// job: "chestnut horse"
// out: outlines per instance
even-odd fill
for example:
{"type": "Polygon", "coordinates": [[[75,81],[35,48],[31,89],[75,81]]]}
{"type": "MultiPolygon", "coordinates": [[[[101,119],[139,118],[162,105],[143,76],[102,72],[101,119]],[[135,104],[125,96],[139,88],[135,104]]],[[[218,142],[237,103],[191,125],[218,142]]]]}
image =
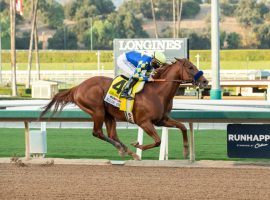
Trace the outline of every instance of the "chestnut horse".
{"type": "MultiPolygon", "coordinates": [[[[137,142],[133,143],[132,145],[142,150],[146,150],[160,145],[161,140],[154,126],[176,127],[182,131],[183,137],[183,150],[184,158],[187,158],[188,154],[188,140],[186,127],[181,123],[169,117],[169,114],[172,108],[173,98],[176,92],[179,87],[180,83],[191,83],[203,87],[209,83],[202,74],[195,79],[195,75],[199,73],[198,69],[187,59],[177,59],[174,63],[166,65],[158,69],[153,77],[156,81],[145,84],[143,91],[136,95],[133,110],[134,122],[144,130],[149,136],[153,138],[154,143],[146,145],[141,145],[137,142]]],[[[124,112],[104,101],[104,98],[113,80],[112,78],[97,76],[91,78],[72,88],[67,91],[61,92],[55,95],[49,104],[45,106],[45,110],[41,113],[41,117],[54,106],[54,114],[59,108],[60,112],[66,104],[72,103],[76,104],[81,109],[92,116],[93,124],[94,122],[93,132],[93,136],[110,143],[118,149],[120,155],[129,154],[135,159],[139,160],[138,155],[130,150],[130,149],[119,140],[116,130],[116,120],[123,121],[127,121],[124,112]],[[108,137],[103,132],[102,128],[104,121],[106,126],[108,137]]]]}

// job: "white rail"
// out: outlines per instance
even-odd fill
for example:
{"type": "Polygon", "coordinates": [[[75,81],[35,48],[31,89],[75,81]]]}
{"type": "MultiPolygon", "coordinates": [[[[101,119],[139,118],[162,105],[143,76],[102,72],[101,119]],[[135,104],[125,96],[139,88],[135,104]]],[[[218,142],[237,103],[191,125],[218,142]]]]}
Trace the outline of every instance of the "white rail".
{"type": "MultiPolygon", "coordinates": [[[[245,110],[254,111],[270,111],[270,102],[266,101],[253,101],[231,100],[183,100],[175,99],[173,103],[173,109],[177,109],[204,110],[229,111],[247,111],[245,110]]],[[[13,101],[0,101],[0,107],[5,107],[8,109],[22,110],[29,109],[39,109],[50,101],[46,100],[20,100],[16,101],[12,100],[13,101]]],[[[159,159],[162,160],[168,160],[168,128],[163,127],[162,131],[160,152],[159,159]]],[[[193,123],[189,123],[191,137],[190,142],[190,149],[191,147],[190,156],[190,160],[193,161],[195,160],[194,147],[194,138],[193,136],[194,132],[193,123]]],[[[138,140],[139,144],[143,144],[143,131],[140,127],[138,130],[138,140]]],[[[67,109],[79,109],[74,105],[70,105],[67,109]]],[[[143,152],[137,148],[137,154],[141,157],[143,152]]]]}
{"type": "MultiPolygon", "coordinates": [[[[249,111],[251,109],[259,109],[257,110],[264,109],[270,109],[270,102],[268,101],[250,100],[249,101],[243,100],[185,100],[175,99],[173,102],[173,109],[180,109],[213,110],[226,110],[230,109],[235,110],[239,109],[239,111],[248,107],[249,111]]],[[[19,109],[19,107],[27,107],[32,108],[30,107],[35,107],[39,108],[44,106],[49,103],[50,100],[3,100],[1,101],[0,102],[0,107],[5,108],[10,108],[19,109]]],[[[68,108],[75,108],[73,109],[79,108],[75,105],[68,105],[68,108]]]]}
{"type": "MultiPolygon", "coordinates": [[[[42,70],[40,71],[41,79],[55,80],[58,81],[75,84],[79,83],[93,76],[100,75],[111,77],[114,77],[114,70],[104,70],[100,69],[102,70],[42,70]]],[[[221,80],[255,80],[256,75],[257,70],[221,70],[220,73],[221,80]]],[[[17,70],[17,82],[20,83],[24,83],[26,79],[27,75],[27,71],[25,70],[17,70]]],[[[12,81],[11,80],[11,71],[9,70],[3,70],[2,73],[3,81],[4,83],[12,81]]],[[[204,72],[204,76],[210,81],[211,81],[212,73],[211,75],[211,70],[203,70],[204,72]]],[[[32,81],[37,80],[37,72],[33,70],[31,73],[32,73],[32,81]]],[[[265,71],[269,73],[270,73],[270,70],[263,70],[265,71]]]]}

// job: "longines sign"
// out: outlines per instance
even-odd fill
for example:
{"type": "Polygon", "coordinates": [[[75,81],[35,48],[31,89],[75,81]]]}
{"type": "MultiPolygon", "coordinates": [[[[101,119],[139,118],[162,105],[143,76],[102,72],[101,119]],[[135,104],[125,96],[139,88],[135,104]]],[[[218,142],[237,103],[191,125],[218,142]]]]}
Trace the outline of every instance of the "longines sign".
{"type": "Polygon", "coordinates": [[[270,158],[270,125],[265,125],[245,124],[230,124],[227,128],[227,143],[228,157],[233,158],[270,158]]]}
{"type": "Polygon", "coordinates": [[[185,44],[184,45],[184,40],[170,40],[166,39],[168,40],[120,40],[119,43],[119,50],[121,51],[140,50],[159,50],[163,51],[170,50],[181,50],[185,44]]]}
{"type": "Polygon", "coordinates": [[[155,51],[155,50],[164,52],[169,62],[170,61],[174,61],[174,57],[181,58],[189,58],[189,53],[188,40],[187,38],[169,39],[154,39],[148,38],[150,39],[114,39],[114,54],[116,74],[118,74],[118,69],[116,64],[116,60],[118,56],[125,52],[134,50],[139,51],[155,51]]]}

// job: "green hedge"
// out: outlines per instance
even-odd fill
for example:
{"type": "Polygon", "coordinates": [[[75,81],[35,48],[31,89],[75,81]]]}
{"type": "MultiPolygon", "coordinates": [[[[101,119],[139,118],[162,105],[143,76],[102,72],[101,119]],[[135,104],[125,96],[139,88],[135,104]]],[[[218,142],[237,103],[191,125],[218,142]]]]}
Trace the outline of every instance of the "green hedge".
{"type": "MultiPolygon", "coordinates": [[[[30,97],[31,95],[31,93],[26,93],[26,90],[24,85],[17,85],[18,96],[21,97],[30,97]]],[[[11,95],[12,93],[11,87],[7,86],[3,86],[2,88],[0,85],[0,94],[3,95],[11,95]]],[[[2,96],[1,98],[3,98],[2,96]]],[[[17,98],[16,96],[15,98],[17,98]]]]}
{"type": "MultiPolygon", "coordinates": [[[[253,49],[255,50],[221,50],[220,55],[221,62],[222,61],[270,61],[270,50],[257,50],[253,49]]],[[[200,60],[203,61],[210,62],[211,60],[211,51],[209,50],[191,50],[190,53],[190,59],[194,61],[195,60],[197,59],[195,57],[198,53],[200,56],[200,60]]]]}
{"type": "MultiPolygon", "coordinates": [[[[44,51],[40,51],[40,63],[70,63],[72,62],[77,63],[86,63],[97,62],[97,51],[56,51],[46,50],[44,51]]],[[[221,61],[270,61],[270,50],[222,50],[220,55],[221,61]]],[[[193,62],[197,59],[195,57],[198,53],[200,56],[201,61],[211,62],[211,50],[190,50],[190,57],[193,62]]],[[[17,63],[28,63],[28,51],[17,51],[17,63]]],[[[101,51],[101,62],[113,62],[113,51],[101,51]]],[[[2,63],[10,63],[10,52],[5,50],[6,51],[2,51],[2,63]]],[[[35,57],[33,54],[33,60],[35,63],[35,57]]]]}
{"type": "MultiPolygon", "coordinates": [[[[97,62],[97,51],[56,51],[44,50],[39,52],[40,62],[43,63],[70,63],[72,62],[77,63],[86,63],[97,62]]],[[[27,63],[28,61],[28,51],[23,50],[21,51],[17,51],[17,56],[16,54],[17,62],[20,63],[27,63]]],[[[101,62],[112,62],[113,58],[113,55],[112,51],[99,51],[101,52],[100,56],[101,62]]],[[[5,63],[9,63],[10,61],[10,52],[8,51],[2,51],[2,62],[5,63]]],[[[35,56],[33,53],[33,62],[35,62],[35,56]]]]}

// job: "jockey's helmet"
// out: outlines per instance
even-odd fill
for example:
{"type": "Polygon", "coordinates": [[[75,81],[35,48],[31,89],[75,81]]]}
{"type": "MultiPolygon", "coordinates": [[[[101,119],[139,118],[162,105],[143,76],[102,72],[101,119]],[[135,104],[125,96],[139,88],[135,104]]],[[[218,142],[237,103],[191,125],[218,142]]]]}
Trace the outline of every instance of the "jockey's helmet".
{"type": "Polygon", "coordinates": [[[151,62],[151,66],[155,68],[155,69],[160,67],[161,66],[166,63],[166,55],[165,57],[164,53],[157,51],[156,50],[153,54],[152,58],[153,58],[151,62]]]}

